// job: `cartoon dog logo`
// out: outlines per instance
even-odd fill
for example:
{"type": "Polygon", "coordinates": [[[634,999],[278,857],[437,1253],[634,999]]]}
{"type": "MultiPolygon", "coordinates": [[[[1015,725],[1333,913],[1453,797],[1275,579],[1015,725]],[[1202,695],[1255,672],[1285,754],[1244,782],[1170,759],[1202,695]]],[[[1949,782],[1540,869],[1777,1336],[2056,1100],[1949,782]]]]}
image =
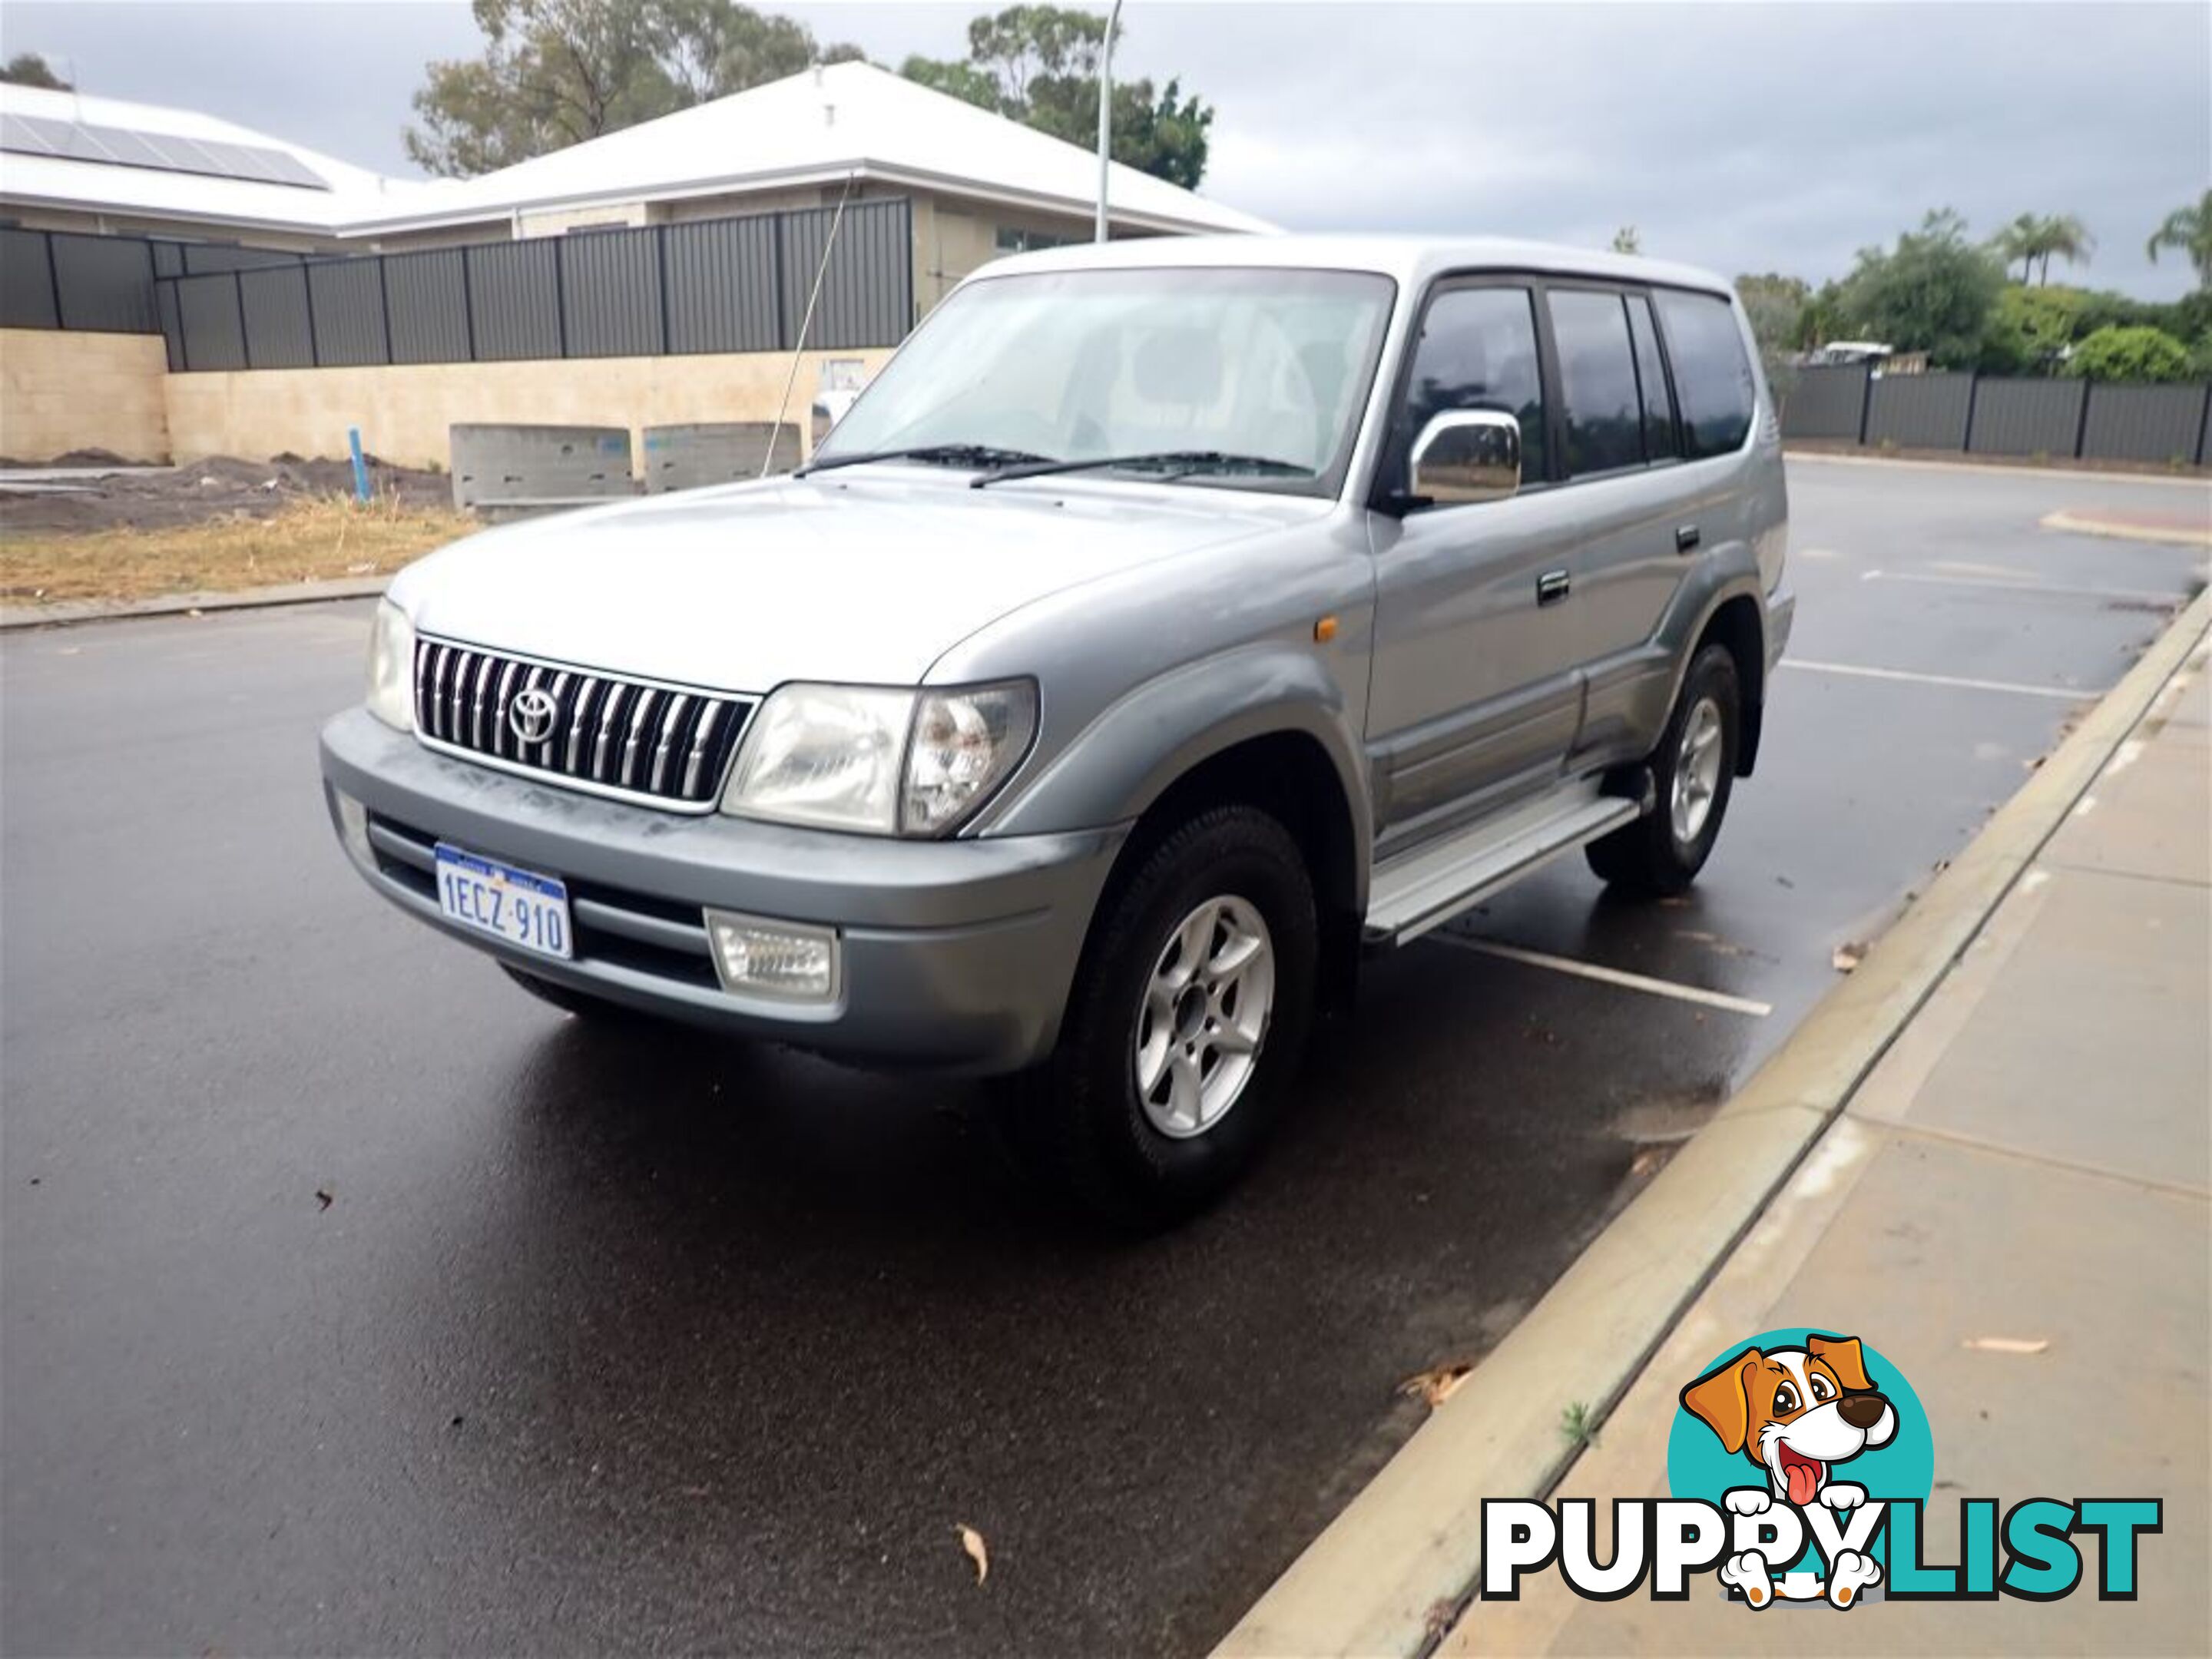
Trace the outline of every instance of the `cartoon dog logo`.
{"type": "MultiPolygon", "coordinates": [[[[1766,1486],[1732,1488],[1724,1494],[1725,1505],[1734,1514],[1755,1515],[1768,1510],[1778,1498],[1802,1509],[1817,1503],[1844,1512],[1866,1501],[1864,1486],[1831,1479],[1833,1467],[1889,1442],[1897,1433],[1897,1413],[1867,1373],[1859,1339],[1808,1334],[1805,1348],[1745,1349],[1682,1389],[1682,1406],[1710,1428],[1730,1454],[1741,1453],[1767,1476],[1766,1486]]],[[[1881,1581],[1881,1566],[1859,1552],[1847,1551],[1831,1565],[1826,1593],[1833,1605],[1844,1607],[1863,1589],[1881,1581]]],[[[1754,1607],[1765,1607],[1774,1597],[1765,1559],[1754,1552],[1733,1557],[1721,1568],[1722,1579],[1741,1589],[1754,1607]]]]}

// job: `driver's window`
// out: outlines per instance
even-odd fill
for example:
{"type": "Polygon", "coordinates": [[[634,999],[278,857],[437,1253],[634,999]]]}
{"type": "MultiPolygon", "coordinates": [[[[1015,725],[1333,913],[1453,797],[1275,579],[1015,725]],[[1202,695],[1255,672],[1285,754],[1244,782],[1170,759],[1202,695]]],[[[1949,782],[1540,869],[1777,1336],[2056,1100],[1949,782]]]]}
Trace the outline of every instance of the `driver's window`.
{"type": "Polygon", "coordinates": [[[1534,484],[1547,477],[1545,412],[1532,293],[1517,286],[1454,289],[1438,295],[1427,310],[1407,390],[1401,429],[1409,446],[1433,415],[1452,410],[1492,410],[1516,415],[1522,428],[1522,477],[1534,484]]]}

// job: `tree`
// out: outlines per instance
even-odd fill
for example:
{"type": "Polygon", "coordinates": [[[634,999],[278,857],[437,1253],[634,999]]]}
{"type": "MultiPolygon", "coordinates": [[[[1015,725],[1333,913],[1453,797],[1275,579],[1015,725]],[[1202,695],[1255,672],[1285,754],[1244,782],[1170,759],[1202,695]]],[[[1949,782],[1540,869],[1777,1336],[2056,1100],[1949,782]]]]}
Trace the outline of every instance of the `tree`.
{"type": "Polygon", "coordinates": [[[1639,232],[1635,225],[1625,225],[1616,231],[1610,245],[1612,252],[1629,255],[1639,255],[1642,252],[1639,232]]]}
{"type": "Polygon", "coordinates": [[[1986,324],[2005,279],[1996,256],[1968,242],[1965,220],[1948,209],[1929,212],[1918,231],[1901,234],[1893,250],[1863,249],[1840,295],[1844,311],[1858,328],[1903,351],[1925,351],[1938,368],[1972,368],[1979,358],[1986,324]]]}
{"type": "Polygon", "coordinates": [[[2081,290],[2063,286],[2028,287],[2008,284],[1999,295],[1985,329],[1980,366],[1985,372],[2006,374],[2047,374],[2056,371],[2080,330],[2088,296],[2081,290]]]}
{"type": "Polygon", "coordinates": [[[52,90],[74,90],[73,83],[60,78],[40,53],[23,52],[9,58],[0,68],[0,82],[52,90]]]}
{"type": "Polygon", "coordinates": [[[855,46],[820,47],[809,30],[796,21],[721,0],[474,0],[471,8],[487,46],[478,60],[433,62],[412,103],[422,121],[404,133],[410,157],[434,174],[465,177],[506,166],[804,70],[811,64],[859,57],[855,46]]]}
{"type": "MultiPolygon", "coordinates": [[[[1089,147],[1096,142],[1098,66],[1105,40],[1105,20],[1093,12],[1048,5],[1022,4],[970,20],[967,58],[945,61],[910,56],[899,70],[906,77],[1072,143],[1089,147]]],[[[1187,188],[1195,188],[1205,174],[1213,109],[1195,94],[1185,98],[1177,78],[1159,88],[1147,78],[1115,82],[1113,90],[1112,159],[1187,188]]]]}
{"type": "Polygon", "coordinates": [[[1779,392],[1786,389],[1794,378],[1793,356],[1806,345],[1805,325],[1813,295],[1802,279],[1774,273],[1739,276],[1735,286],[1751,325],[1770,386],[1779,392]]]}
{"type": "Polygon", "coordinates": [[[2070,264],[2087,263],[2096,243],[2078,216],[2068,214],[2041,216],[2024,213],[1999,231],[1990,242],[1991,250],[2000,255],[2008,268],[2014,258],[2022,262],[2021,283],[2027,283],[2033,271],[2040,283],[2047,281],[2049,262],[2055,254],[2070,264]]]}
{"type": "Polygon", "coordinates": [[[2207,190],[2196,205],[2176,209],[2151,236],[2146,246],[2147,255],[2154,263],[2163,247],[2182,250],[2196,270],[2200,288],[2212,289],[2212,190],[2207,190]]]}
{"type": "Polygon", "coordinates": [[[2154,327],[2105,327],[2091,334],[2076,347],[2066,365],[2066,374],[2098,381],[2172,381],[2186,380],[2191,374],[2191,353],[2182,342],[2154,327]]]}

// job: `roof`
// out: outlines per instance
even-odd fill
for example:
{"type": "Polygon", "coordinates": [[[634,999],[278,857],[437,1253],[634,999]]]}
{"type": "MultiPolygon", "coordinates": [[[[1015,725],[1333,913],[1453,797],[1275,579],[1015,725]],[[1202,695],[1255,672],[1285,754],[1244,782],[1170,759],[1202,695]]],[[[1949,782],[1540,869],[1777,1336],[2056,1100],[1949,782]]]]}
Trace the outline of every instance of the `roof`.
{"type": "Polygon", "coordinates": [[[1259,266],[1376,272],[1412,289],[1444,273],[1469,270],[1524,271],[1687,287],[1728,295],[1731,286],[1718,275],[1693,266],[1603,251],[1507,238],[1442,238],[1395,234],[1285,234],[1257,239],[1237,236],[1199,236],[1074,245],[1001,258],[967,278],[969,282],[994,279],[1026,271],[1098,268],[1259,266]]]}
{"type": "Polygon", "coordinates": [[[393,180],[289,141],[197,112],[0,82],[0,115],[7,118],[6,161],[0,167],[0,202],[125,216],[183,220],[245,228],[339,234],[350,221],[405,197],[435,197],[444,187],[422,181],[393,180]],[[58,124],[94,131],[84,152],[137,155],[138,164],[30,152],[58,124]],[[277,162],[256,179],[178,168],[178,157],[187,151],[198,158],[189,165],[252,164],[254,151],[277,162]],[[163,146],[163,138],[189,141],[187,145],[163,146]]]}
{"type": "MultiPolygon", "coordinates": [[[[351,234],[374,234],[472,222],[506,213],[823,184],[849,178],[951,191],[1057,212],[1091,213],[1097,187],[1096,154],[868,64],[851,62],[813,69],[451,185],[429,200],[397,204],[349,228],[351,234]]],[[[1112,166],[1109,204],[1116,224],[1164,232],[1265,232],[1267,222],[1123,165],[1112,166]]]]}

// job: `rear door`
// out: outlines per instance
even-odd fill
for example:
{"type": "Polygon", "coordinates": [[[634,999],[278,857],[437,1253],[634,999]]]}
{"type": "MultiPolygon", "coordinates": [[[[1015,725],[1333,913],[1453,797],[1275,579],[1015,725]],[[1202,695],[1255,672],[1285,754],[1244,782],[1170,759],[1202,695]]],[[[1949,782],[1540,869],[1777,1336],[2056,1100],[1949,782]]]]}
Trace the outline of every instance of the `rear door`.
{"type": "Polygon", "coordinates": [[[1585,717],[1577,740],[1578,758],[1594,764],[1640,755],[1650,746],[1644,728],[1668,696],[1670,665],[1654,636],[1687,570],[1699,537],[1680,458],[1673,398],[1650,296],[1637,286],[1561,279],[1548,283],[1544,296],[1557,367],[1563,471],[1580,512],[1580,538],[1571,563],[1578,652],[1588,678],[1585,717]]]}

